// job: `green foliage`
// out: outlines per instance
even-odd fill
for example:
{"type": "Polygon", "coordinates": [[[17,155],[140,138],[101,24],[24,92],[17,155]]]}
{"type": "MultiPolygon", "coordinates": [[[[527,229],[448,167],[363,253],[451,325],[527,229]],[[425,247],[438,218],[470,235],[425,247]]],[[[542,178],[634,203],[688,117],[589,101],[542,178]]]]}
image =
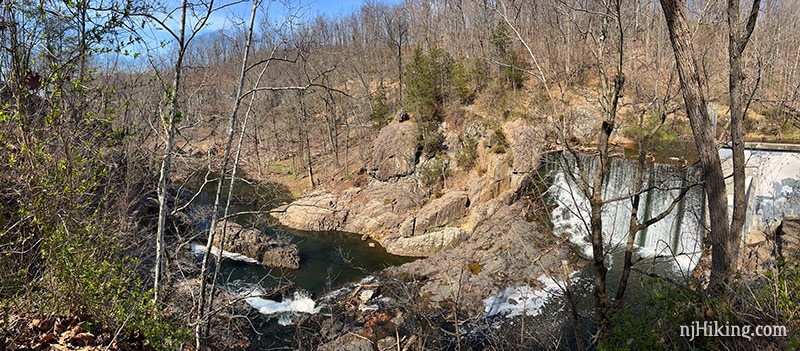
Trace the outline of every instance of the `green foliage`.
{"type": "Polygon", "coordinates": [[[373,128],[378,130],[388,125],[392,118],[391,113],[391,107],[387,103],[387,98],[385,88],[381,83],[373,96],[374,107],[372,112],[369,117],[372,122],[373,128]]]}
{"type": "Polygon", "coordinates": [[[773,119],[776,120],[784,117],[786,114],[783,110],[778,107],[764,107],[760,112],[760,114],[769,119],[773,119]]]}
{"type": "Polygon", "coordinates": [[[457,156],[456,161],[457,166],[465,170],[469,170],[473,168],[478,158],[478,154],[477,150],[478,142],[477,138],[470,136],[460,136],[459,139],[462,145],[462,148],[459,152],[457,156]]]}
{"type": "Polygon", "coordinates": [[[152,293],[149,291],[145,293],[137,293],[132,295],[126,300],[128,303],[124,309],[118,309],[114,314],[116,321],[123,321],[123,318],[127,319],[128,329],[140,332],[145,339],[157,350],[161,350],[165,351],[182,349],[185,344],[193,339],[192,329],[178,321],[151,312],[158,309],[153,304],[152,293]]]}
{"type": "Polygon", "coordinates": [[[438,130],[438,124],[429,122],[419,124],[421,138],[418,142],[423,155],[426,157],[430,157],[442,151],[444,143],[444,135],[438,130]]]}
{"type": "Polygon", "coordinates": [[[471,101],[477,88],[471,82],[472,72],[460,64],[456,64],[450,56],[440,48],[435,46],[425,52],[419,47],[415,48],[412,60],[407,67],[406,83],[408,96],[407,101],[409,111],[420,126],[422,137],[421,145],[425,154],[430,157],[437,151],[441,150],[443,138],[437,130],[444,114],[444,107],[445,103],[455,98],[464,103],[471,101]]]}
{"type": "Polygon", "coordinates": [[[509,145],[506,137],[501,127],[498,127],[493,130],[494,131],[491,144],[490,152],[497,154],[502,154],[506,152],[506,149],[509,145]]]}
{"type": "Polygon", "coordinates": [[[478,91],[477,80],[473,78],[476,74],[461,61],[454,63],[451,69],[452,81],[452,87],[453,93],[461,104],[471,104],[474,100],[478,91]]]}
{"type": "Polygon", "coordinates": [[[133,175],[128,171],[137,168],[120,145],[128,133],[115,128],[117,112],[125,103],[108,99],[115,89],[94,78],[94,54],[115,51],[130,41],[116,35],[128,13],[138,12],[137,4],[121,2],[90,10],[88,2],[37,3],[13,2],[20,31],[4,31],[3,35],[16,35],[0,56],[10,78],[8,105],[4,97],[0,122],[0,166],[3,170],[0,187],[14,190],[0,194],[0,303],[5,314],[89,315],[95,323],[127,333],[140,332],[155,346],[182,344],[186,339],[177,324],[165,318],[148,302],[153,298],[146,291],[140,275],[141,263],[135,257],[135,244],[142,243],[128,222],[128,205],[138,199],[129,196],[142,193],[140,174],[133,175]],[[92,14],[91,25],[87,25],[80,13],[88,10],[92,14]],[[25,83],[24,77],[36,77],[35,84],[25,83]]]}
{"type": "Polygon", "coordinates": [[[407,86],[406,90],[408,95],[409,110],[415,114],[417,122],[424,123],[439,122],[441,119],[441,110],[444,99],[444,92],[442,88],[443,78],[442,73],[448,71],[444,57],[439,56],[447,55],[440,50],[434,48],[425,54],[419,46],[414,51],[412,59],[407,68],[407,72],[405,82],[407,86]]]}
{"type": "Polygon", "coordinates": [[[612,320],[612,330],[608,337],[598,349],[680,349],[689,346],[693,349],[795,349],[800,346],[800,337],[797,333],[800,327],[800,300],[795,292],[800,288],[800,267],[796,258],[789,261],[778,258],[776,270],[767,271],[762,278],[736,281],[732,285],[732,296],[714,297],[708,295],[701,284],[693,279],[686,285],[677,285],[660,280],[650,280],[647,284],[645,305],[625,305],[612,320]],[[753,335],[751,339],[740,337],[707,337],[702,335],[692,339],[681,336],[681,327],[704,322],[735,326],[785,326],[789,337],[760,337],[753,335]]]}
{"type": "Polygon", "coordinates": [[[505,22],[500,22],[492,31],[490,39],[503,63],[501,70],[501,77],[506,86],[512,89],[521,89],[524,82],[524,71],[527,67],[527,64],[513,48],[513,41],[508,32],[508,28],[505,22]]]}
{"type": "Polygon", "coordinates": [[[442,185],[445,179],[450,175],[450,171],[447,159],[442,153],[438,152],[434,157],[423,164],[420,170],[420,181],[424,186],[442,185]]]}

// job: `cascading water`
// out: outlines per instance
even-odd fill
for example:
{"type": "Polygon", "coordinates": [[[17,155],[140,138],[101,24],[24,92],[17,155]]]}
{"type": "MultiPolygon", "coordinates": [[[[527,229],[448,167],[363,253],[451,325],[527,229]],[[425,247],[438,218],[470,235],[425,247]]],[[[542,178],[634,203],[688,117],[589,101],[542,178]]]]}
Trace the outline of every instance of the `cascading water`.
{"type": "MultiPolygon", "coordinates": [[[[699,259],[702,248],[703,194],[701,186],[693,186],[669,214],[660,221],[637,233],[635,241],[636,251],[639,257],[656,258],[669,261],[675,271],[684,273],[693,269],[699,259]]],[[[580,155],[577,160],[583,166],[579,167],[572,156],[565,155],[558,166],[553,167],[553,183],[548,191],[556,206],[551,214],[554,233],[568,233],[572,242],[580,246],[586,256],[591,255],[591,244],[589,240],[590,204],[575,182],[589,181],[597,166],[598,158],[590,155],[580,155]],[[584,170],[585,176],[581,177],[580,168],[584,170]]],[[[604,246],[609,254],[609,266],[613,269],[617,255],[623,252],[627,239],[631,209],[633,186],[638,169],[637,161],[613,157],[610,171],[603,183],[603,198],[610,201],[603,206],[603,228],[605,240],[604,246]]],[[[642,194],[639,206],[640,221],[644,222],[666,210],[679,195],[682,189],[697,182],[701,172],[693,168],[656,163],[648,166],[644,178],[644,189],[651,189],[642,194]]]]}

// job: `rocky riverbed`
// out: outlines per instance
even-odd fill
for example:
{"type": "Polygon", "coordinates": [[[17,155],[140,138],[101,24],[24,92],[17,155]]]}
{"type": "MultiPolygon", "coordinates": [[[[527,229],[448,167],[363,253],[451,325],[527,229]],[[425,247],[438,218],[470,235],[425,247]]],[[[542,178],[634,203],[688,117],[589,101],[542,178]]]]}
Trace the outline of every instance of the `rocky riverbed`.
{"type": "MultiPolygon", "coordinates": [[[[464,148],[459,135],[447,131],[446,125],[441,130],[445,138],[445,162],[454,172],[441,188],[431,191],[419,180],[434,158],[425,158],[416,142],[418,128],[413,122],[398,122],[383,128],[374,143],[367,181],[357,186],[338,191],[317,191],[276,209],[273,214],[282,225],[303,230],[329,231],[334,230],[356,233],[379,242],[389,253],[421,258],[412,262],[385,270],[381,275],[387,281],[402,285],[406,302],[412,301],[420,311],[442,308],[453,313],[456,309],[463,319],[481,318],[486,312],[485,300],[509,288],[525,286],[533,290],[543,290],[543,284],[537,277],[546,276],[566,280],[564,272],[576,269],[566,238],[554,235],[548,229],[543,202],[532,192],[543,148],[533,127],[519,120],[504,124],[500,129],[472,128],[478,141],[474,166],[469,169],[458,169],[455,161],[464,148]],[[494,147],[503,142],[503,148],[494,147]]],[[[345,345],[398,342],[398,336],[373,332],[374,324],[388,324],[407,333],[419,325],[419,321],[409,322],[408,312],[399,306],[404,299],[394,296],[394,306],[386,300],[367,309],[354,307],[353,316],[359,323],[341,323],[327,327],[322,342],[332,349],[345,345]]],[[[358,293],[353,293],[352,300],[359,306],[371,300],[358,301],[358,293]]]]}

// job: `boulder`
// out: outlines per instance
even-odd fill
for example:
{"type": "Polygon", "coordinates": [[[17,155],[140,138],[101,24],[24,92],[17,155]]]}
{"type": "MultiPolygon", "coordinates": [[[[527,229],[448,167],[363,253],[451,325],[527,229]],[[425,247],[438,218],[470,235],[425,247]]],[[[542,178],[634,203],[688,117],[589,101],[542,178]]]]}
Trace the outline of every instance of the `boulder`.
{"type": "Polygon", "coordinates": [[[510,185],[509,189],[505,190],[496,197],[484,202],[471,206],[467,219],[463,228],[469,232],[473,232],[475,228],[504,206],[508,206],[512,204],[520,198],[525,190],[531,183],[531,175],[526,173],[521,174],[515,174],[511,176],[510,185]]]}
{"type": "Polygon", "coordinates": [[[418,208],[421,198],[417,191],[417,181],[411,177],[404,177],[388,182],[384,182],[376,180],[371,181],[364,192],[367,202],[382,205],[385,207],[382,211],[405,212],[418,208]]]}
{"type": "Polygon", "coordinates": [[[391,179],[403,177],[413,173],[419,156],[419,129],[416,123],[405,122],[388,125],[381,130],[373,145],[373,156],[371,164],[370,175],[381,181],[387,181],[391,179]]]}
{"type": "Polygon", "coordinates": [[[320,345],[317,350],[322,351],[372,351],[373,349],[372,341],[367,338],[351,332],[341,336],[330,342],[320,345]]]}
{"type": "Polygon", "coordinates": [[[318,192],[299,199],[287,205],[282,206],[273,211],[273,215],[277,218],[280,223],[288,227],[302,230],[315,231],[327,231],[340,230],[348,215],[348,211],[339,206],[339,200],[337,195],[325,192],[318,192]]]}
{"type": "MultiPolygon", "coordinates": [[[[536,222],[526,222],[525,217],[525,204],[519,201],[507,206],[502,206],[475,228],[472,234],[466,235],[450,249],[440,251],[424,259],[416,260],[403,265],[389,268],[383,272],[390,277],[415,277],[421,283],[420,292],[432,306],[452,300],[455,295],[460,297],[459,309],[469,314],[484,314],[484,299],[496,292],[498,288],[530,284],[536,277],[562,271],[562,260],[568,260],[574,256],[569,245],[563,243],[564,239],[550,233],[547,229],[536,222]]],[[[384,245],[389,250],[393,243],[388,243],[384,245]]],[[[404,238],[410,242],[418,237],[404,238]]]]}
{"type": "Polygon", "coordinates": [[[247,229],[236,223],[232,222],[228,222],[226,227],[224,242],[222,241],[223,233],[223,227],[219,226],[216,233],[213,244],[215,248],[219,248],[221,243],[224,243],[223,248],[223,252],[229,252],[241,255],[254,260],[265,266],[287,268],[295,269],[299,268],[300,260],[298,248],[293,244],[283,240],[267,235],[256,229],[247,229]]]}
{"type": "Polygon", "coordinates": [[[520,119],[517,119],[504,124],[503,129],[511,147],[514,161],[512,168],[512,173],[532,173],[537,171],[544,142],[544,136],[541,127],[534,126],[520,119]]]}
{"type": "Polygon", "coordinates": [[[401,226],[400,233],[403,237],[410,237],[427,233],[428,232],[449,225],[466,216],[470,201],[467,193],[463,191],[452,191],[445,194],[441,197],[432,201],[425,206],[414,216],[408,217],[401,226]]]}
{"type": "Polygon", "coordinates": [[[800,253],[800,217],[793,216],[784,218],[776,231],[778,256],[791,257],[797,258],[800,253]]]}
{"type": "Polygon", "coordinates": [[[455,227],[446,227],[441,229],[423,234],[411,237],[391,236],[381,241],[381,244],[389,253],[400,256],[419,257],[426,257],[431,256],[440,251],[451,248],[458,244],[462,240],[469,236],[463,229],[455,227]]]}

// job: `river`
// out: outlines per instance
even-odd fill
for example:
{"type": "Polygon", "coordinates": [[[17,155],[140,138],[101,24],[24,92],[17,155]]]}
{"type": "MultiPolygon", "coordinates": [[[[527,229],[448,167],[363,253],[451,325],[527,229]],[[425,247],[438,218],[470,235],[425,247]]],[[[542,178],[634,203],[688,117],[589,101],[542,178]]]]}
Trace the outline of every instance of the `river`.
{"type": "MultiPolygon", "coordinates": [[[[286,239],[297,245],[300,255],[300,268],[295,270],[265,267],[261,265],[226,259],[220,268],[221,286],[240,296],[253,296],[246,301],[262,313],[281,318],[280,322],[286,324],[293,312],[311,312],[316,311],[315,300],[327,293],[347,283],[356,282],[384,268],[410,262],[413,258],[390,255],[377,242],[361,240],[360,235],[341,232],[309,232],[284,227],[277,224],[267,213],[236,216],[236,222],[246,227],[254,227],[265,233],[286,239]]],[[[288,190],[276,184],[256,185],[244,182],[236,182],[230,213],[261,211],[267,211],[281,204],[277,199],[288,198],[288,190]]],[[[196,204],[191,214],[198,223],[207,223],[207,212],[213,203],[216,182],[208,182],[195,200],[196,204]]],[[[194,178],[188,184],[195,189],[201,188],[202,178],[194,178]]]]}

